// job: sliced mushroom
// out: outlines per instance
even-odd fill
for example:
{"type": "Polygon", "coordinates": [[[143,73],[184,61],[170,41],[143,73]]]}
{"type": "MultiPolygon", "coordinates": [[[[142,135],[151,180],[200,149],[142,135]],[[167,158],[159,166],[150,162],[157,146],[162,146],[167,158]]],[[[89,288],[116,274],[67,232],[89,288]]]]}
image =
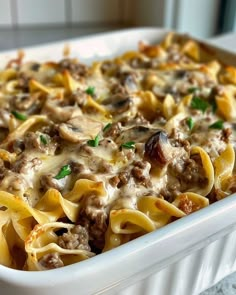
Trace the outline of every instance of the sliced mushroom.
{"type": "Polygon", "coordinates": [[[104,101],[103,104],[108,105],[108,107],[107,107],[112,114],[120,114],[129,110],[133,105],[133,99],[129,96],[125,96],[119,93],[112,96],[104,101]]]}
{"type": "Polygon", "coordinates": [[[35,93],[31,95],[29,94],[19,94],[12,98],[12,107],[15,109],[22,111],[27,111],[28,114],[32,114],[39,111],[42,106],[43,102],[43,100],[39,99],[40,95],[40,93],[35,93]]]}
{"type": "Polygon", "coordinates": [[[163,166],[171,162],[176,156],[180,156],[184,152],[184,148],[180,147],[173,147],[170,143],[168,137],[168,136],[165,131],[159,130],[159,131],[152,135],[147,141],[145,145],[145,156],[151,163],[163,166]]]}
{"type": "Polygon", "coordinates": [[[114,83],[111,87],[111,89],[110,90],[113,95],[118,94],[125,96],[129,94],[128,93],[125,87],[118,83],[114,83]]]}
{"type": "Polygon", "coordinates": [[[61,123],[59,126],[59,133],[60,137],[71,142],[79,142],[83,140],[93,138],[100,132],[102,128],[102,124],[99,122],[83,116],[78,116],[73,118],[65,123],[61,123]]]}
{"type": "Polygon", "coordinates": [[[11,118],[11,114],[7,111],[1,108],[0,111],[0,128],[8,128],[9,126],[9,122],[11,118]]]}
{"type": "Polygon", "coordinates": [[[134,72],[128,72],[124,71],[126,72],[120,72],[118,75],[119,81],[120,79],[121,85],[123,85],[125,87],[128,92],[133,92],[138,90],[137,83],[138,85],[137,78],[137,74],[136,76],[134,72]]]}
{"type": "Polygon", "coordinates": [[[129,62],[130,66],[135,69],[148,69],[146,68],[150,67],[150,63],[149,59],[145,59],[145,57],[143,56],[137,56],[132,58],[131,58],[129,62]]]}
{"type": "Polygon", "coordinates": [[[66,106],[60,105],[61,101],[55,98],[56,99],[47,99],[42,110],[42,114],[46,114],[53,120],[57,122],[63,122],[68,120],[81,114],[81,109],[76,106],[66,106]]]}
{"type": "Polygon", "coordinates": [[[77,89],[76,91],[71,94],[70,98],[70,102],[76,104],[78,104],[79,107],[81,107],[85,105],[87,101],[87,93],[84,91],[80,89],[77,89]]]}
{"type": "Polygon", "coordinates": [[[120,131],[119,137],[115,141],[121,143],[129,141],[139,142],[143,142],[147,140],[154,132],[155,134],[156,129],[147,127],[148,126],[133,126],[130,128],[128,128],[122,131],[120,131]]]}
{"type": "Polygon", "coordinates": [[[130,97],[126,97],[128,98],[125,98],[114,103],[113,106],[115,112],[121,113],[128,110],[132,104],[132,101],[130,97]]]}
{"type": "Polygon", "coordinates": [[[31,107],[31,106],[35,101],[34,96],[30,96],[30,94],[21,94],[14,96],[12,99],[12,105],[19,110],[26,110],[31,107]]]}

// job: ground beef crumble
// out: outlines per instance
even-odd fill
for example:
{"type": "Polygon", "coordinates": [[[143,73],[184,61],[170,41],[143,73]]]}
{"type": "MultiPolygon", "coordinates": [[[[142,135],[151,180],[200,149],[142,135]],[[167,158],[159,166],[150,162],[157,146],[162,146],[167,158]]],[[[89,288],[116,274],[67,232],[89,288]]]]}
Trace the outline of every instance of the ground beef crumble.
{"type": "Polygon", "coordinates": [[[181,210],[187,215],[200,209],[200,206],[192,202],[192,200],[191,200],[185,195],[181,197],[180,200],[178,207],[181,210]]]}
{"type": "Polygon", "coordinates": [[[89,234],[89,244],[90,244],[92,248],[100,249],[101,250],[104,246],[104,239],[105,233],[107,229],[108,223],[108,216],[104,207],[105,206],[103,198],[96,195],[91,195],[89,196],[84,197],[83,202],[83,207],[80,212],[78,220],[78,224],[82,225],[87,231],[89,234]]]}
{"type": "Polygon", "coordinates": [[[135,161],[134,164],[134,166],[131,171],[132,176],[134,177],[136,181],[141,183],[145,186],[147,187],[151,185],[150,176],[149,172],[150,172],[151,165],[149,162],[145,161],[135,161]]]}
{"type": "Polygon", "coordinates": [[[77,225],[70,229],[69,229],[67,233],[63,233],[63,235],[61,236],[59,236],[58,241],[59,246],[66,249],[76,249],[90,251],[91,249],[88,243],[89,237],[88,231],[83,227],[81,225],[77,225]]]}
{"type": "Polygon", "coordinates": [[[48,269],[53,269],[61,267],[65,266],[64,265],[63,261],[60,258],[59,253],[51,253],[43,256],[39,261],[39,262],[43,268],[48,269]]]}
{"type": "Polygon", "coordinates": [[[194,184],[203,186],[207,184],[207,179],[205,175],[205,172],[202,165],[201,160],[199,155],[194,155],[187,159],[184,158],[180,158],[173,162],[169,165],[169,170],[172,175],[176,177],[180,182],[182,187],[181,190],[182,191],[186,190],[189,185],[193,186],[194,184]]]}

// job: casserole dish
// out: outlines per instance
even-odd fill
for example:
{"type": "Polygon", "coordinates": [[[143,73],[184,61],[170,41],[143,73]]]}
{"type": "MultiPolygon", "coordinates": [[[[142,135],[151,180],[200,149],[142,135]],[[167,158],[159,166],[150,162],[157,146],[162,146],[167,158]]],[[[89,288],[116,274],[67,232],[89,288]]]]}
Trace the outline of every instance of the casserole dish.
{"type": "MultiPolygon", "coordinates": [[[[8,269],[4,267],[0,268],[2,290],[7,294],[15,293],[16,287],[18,294],[47,294],[52,293],[61,294],[65,292],[72,295],[76,292],[83,294],[116,293],[119,291],[124,294],[128,292],[144,294],[154,294],[161,290],[167,294],[175,294],[176,287],[182,294],[193,294],[206,287],[200,275],[204,274],[201,270],[206,260],[209,264],[205,267],[214,267],[213,272],[217,275],[218,263],[211,261],[212,253],[221,252],[223,243],[212,242],[230,233],[229,240],[234,230],[234,216],[235,204],[234,195],[192,215],[168,225],[153,233],[149,234],[109,252],[98,256],[90,260],[62,268],[41,273],[28,273],[8,269]],[[196,259],[195,268],[199,267],[198,271],[189,269],[192,265],[192,259],[196,259]],[[204,256],[206,252],[208,257],[199,263],[199,255],[204,256]],[[178,283],[178,288],[174,283],[170,290],[169,279],[178,283]],[[175,274],[186,272],[184,280],[175,274]],[[204,246],[204,253],[197,253],[204,246]],[[195,277],[194,283],[190,280],[195,277]],[[97,283],[91,284],[91,280],[97,283]],[[167,284],[163,285],[162,280],[167,284]],[[126,286],[127,290],[122,291],[126,286]]],[[[71,42],[72,54],[79,52],[83,61],[111,56],[119,53],[120,46],[128,38],[129,42],[125,42],[126,48],[122,47],[122,51],[133,48],[139,39],[151,42],[156,42],[163,37],[163,31],[154,29],[126,31],[87,38],[71,42]],[[99,52],[100,56],[94,55],[99,52]]],[[[61,48],[60,44],[26,50],[26,58],[31,59],[49,59],[52,51],[54,57],[61,48]]],[[[233,55],[205,46],[206,55],[213,54],[217,57],[223,56],[225,62],[233,64],[233,55]]],[[[220,277],[220,273],[217,277],[209,277],[208,286],[220,277]]],[[[227,254],[233,249],[227,248],[227,254]]],[[[233,270],[232,264],[229,270],[233,270]]],[[[227,260],[223,255],[224,262],[227,260]]],[[[8,58],[13,53],[9,53],[8,58]]]]}

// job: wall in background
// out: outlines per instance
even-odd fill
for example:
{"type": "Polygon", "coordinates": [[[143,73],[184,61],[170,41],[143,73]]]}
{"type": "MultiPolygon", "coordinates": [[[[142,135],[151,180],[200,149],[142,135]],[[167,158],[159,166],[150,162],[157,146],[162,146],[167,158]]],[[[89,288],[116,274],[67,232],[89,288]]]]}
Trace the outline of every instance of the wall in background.
{"type": "Polygon", "coordinates": [[[214,35],[217,31],[217,26],[219,14],[219,9],[221,0],[0,0],[0,27],[10,28],[35,26],[69,26],[76,25],[81,27],[86,26],[95,27],[101,25],[118,24],[124,26],[128,26],[132,25],[139,26],[154,26],[170,28],[183,32],[188,32],[198,37],[206,38],[214,35]]]}
{"type": "Polygon", "coordinates": [[[8,27],[10,26],[49,25],[66,25],[76,23],[97,23],[118,22],[121,17],[121,8],[122,0],[111,0],[113,1],[105,0],[0,0],[0,25],[8,27]]]}
{"type": "Polygon", "coordinates": [[[190,33],[197,37],[204,38],[210,37],[218,33],[218,23],[220,15],[221,0],[135,0],[137,1],[130,0],[126,0],[129,12],[126,13],[132,22],[139,25],[161,26],[175,30],[179,32],[190,33]]]}

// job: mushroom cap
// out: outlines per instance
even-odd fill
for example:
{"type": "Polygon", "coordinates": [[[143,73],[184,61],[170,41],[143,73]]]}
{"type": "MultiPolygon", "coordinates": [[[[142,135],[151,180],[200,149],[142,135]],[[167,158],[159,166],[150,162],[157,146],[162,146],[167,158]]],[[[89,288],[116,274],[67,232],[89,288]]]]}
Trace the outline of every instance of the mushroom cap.
{"type": "Polygon", "coordinates": [[[159,130],[148,139],[145,145],[145,157],[146,157],[152,162],[158,164],[164,165],[168,163],[171,160],[174,148],[171,145],[168,139],[168,137],[165,131],[159,130]]]}
{"type": "Polygon", "coordinates": [[[78,142],[95,137],[101,130],[102,128],[102,123],[99,122],[95,120],[88,118],[84,116],[76,116],[65,123],[61,123],[58,128],[60,137],[64,139],[74,143],[78,142]]]}

